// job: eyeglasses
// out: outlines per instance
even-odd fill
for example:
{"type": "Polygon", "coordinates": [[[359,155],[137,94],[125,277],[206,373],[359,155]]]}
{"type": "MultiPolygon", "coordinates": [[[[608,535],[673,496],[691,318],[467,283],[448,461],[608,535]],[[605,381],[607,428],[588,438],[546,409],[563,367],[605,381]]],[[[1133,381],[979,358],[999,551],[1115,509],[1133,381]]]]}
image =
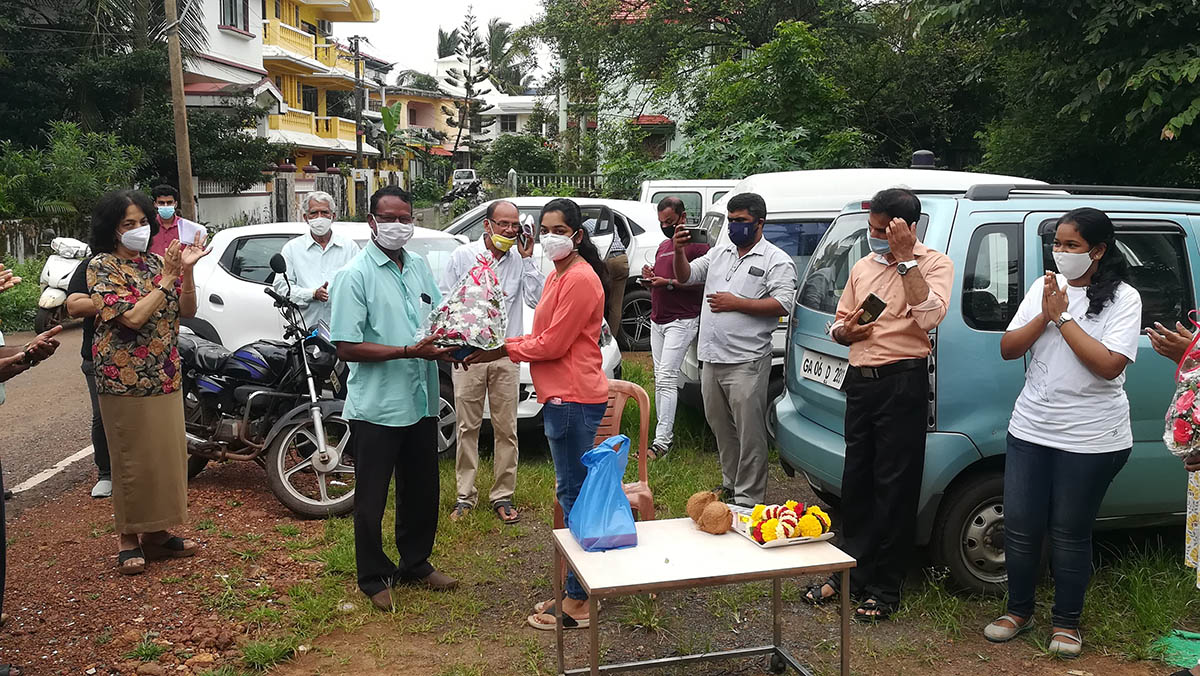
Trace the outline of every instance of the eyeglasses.
{"type": "Polygon", "coordinates": [[[488,219],[495,227],[507,229],[515,229],[520,227],[520,221],[508,221],[492,220],[488,219]]]}
{"type": "Polygon", "coordinates": [[[388,223],[411,224],[415,221],[411,216],[396,217],[386,216],[382,217],[378,215],[370,214],[376,223],[388,223]]]}

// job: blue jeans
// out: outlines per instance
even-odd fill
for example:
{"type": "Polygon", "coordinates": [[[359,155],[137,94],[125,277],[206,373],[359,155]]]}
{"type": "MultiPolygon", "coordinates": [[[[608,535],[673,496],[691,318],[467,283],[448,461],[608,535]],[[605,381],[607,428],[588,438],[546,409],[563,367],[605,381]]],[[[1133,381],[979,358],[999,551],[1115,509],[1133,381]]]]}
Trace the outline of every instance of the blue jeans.
{"type": "Polygon", "coordinates": [[[1031,618],[1035,608],[1035,588],[1043,541],[1049,531],[1051,561],[1055,586],[1055,599],[1052,611],[1053,625],[1066,629],[1078,629],[1086,591],[1092,571],[1092,530],[1100,505],[1111,482],[1127,461],[1132,449],[1103,453],[1075,453],[1043,446],[1017,439],[1010,434],[1007,439],[1004,490],[1005,546],[1009,593],[1007,612],[1022,618],[1031,618]]]}
{"type": "MultiPolygon", "coordinates": [[[[607,408],[607,404],[585,404],[566,402],[560,404],[547,403],[543,408],[544,426],[555,468],[556,478],[556,497],[563,510],[565,518],[569,521],[572,507],[580,492],[587,470],[581,461],[582,455],[594,447],[595,435],[607,408]]],[[[572,599],[585,600],[589,597],[572,571],[568,571],[566,583],[566,595],[572,599]]]]}

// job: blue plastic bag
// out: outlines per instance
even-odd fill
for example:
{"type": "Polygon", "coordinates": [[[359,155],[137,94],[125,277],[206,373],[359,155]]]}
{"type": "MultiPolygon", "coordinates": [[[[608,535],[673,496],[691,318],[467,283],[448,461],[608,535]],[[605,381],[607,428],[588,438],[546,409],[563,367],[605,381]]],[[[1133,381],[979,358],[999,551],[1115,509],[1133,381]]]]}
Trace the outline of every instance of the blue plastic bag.
{"type": "Polygon", "coordinates": [[[583,455],[582,462],[589,470],[568,518],[568,528],[584,551],[599,551],[637,546],[637,534],[630,504],[624,492],[622,483],[628,459],[630,440],[622,434],[608,439],[583,455]]]}

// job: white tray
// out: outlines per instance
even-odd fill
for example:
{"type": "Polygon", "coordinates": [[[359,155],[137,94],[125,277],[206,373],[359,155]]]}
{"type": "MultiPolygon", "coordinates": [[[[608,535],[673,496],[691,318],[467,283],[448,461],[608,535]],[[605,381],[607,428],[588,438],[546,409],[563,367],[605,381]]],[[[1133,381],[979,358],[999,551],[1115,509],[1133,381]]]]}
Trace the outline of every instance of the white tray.
{"type": "Polygon", "coordinates": [[[831,531],[815,537],[798,537],[782,539],[777,539],[764,543],[759,543],[750,535],[747,523],[741,521],[740,515],[750,516],[752,510],[736,506],[730,505],[733,523],[733,530],[760,548],[775,548],[831,540],[836,534],[831,531]]]}

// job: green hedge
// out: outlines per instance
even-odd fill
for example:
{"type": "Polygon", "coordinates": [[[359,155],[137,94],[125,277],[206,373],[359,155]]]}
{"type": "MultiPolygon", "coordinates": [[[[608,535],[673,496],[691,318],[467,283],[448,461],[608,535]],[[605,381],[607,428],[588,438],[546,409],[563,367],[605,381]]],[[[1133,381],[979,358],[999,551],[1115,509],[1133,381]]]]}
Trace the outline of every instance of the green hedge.
{"type": "Polygon", "coordinates": [[[18,264],[15,259],[4,257],[3,264],[24,280],[15,287],[0,294],[0,331],[6,332],[27,331],[32,330],[40,294],[39,277],[46,258],[28,258],[24,264],[18,264]]]}

